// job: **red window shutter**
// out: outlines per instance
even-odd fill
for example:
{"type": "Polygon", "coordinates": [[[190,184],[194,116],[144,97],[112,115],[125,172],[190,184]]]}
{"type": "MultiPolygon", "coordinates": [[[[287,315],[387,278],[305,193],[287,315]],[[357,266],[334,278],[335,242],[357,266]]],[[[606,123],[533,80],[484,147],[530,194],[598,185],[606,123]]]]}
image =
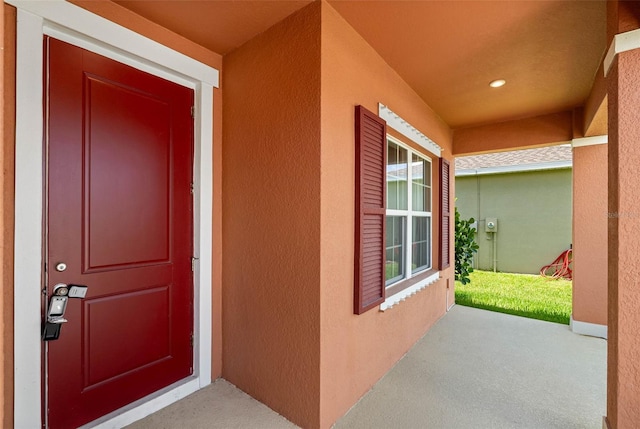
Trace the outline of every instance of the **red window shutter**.
{"type": "Polygon", "coordinates": [[[355,112],[356,180],[355,223],[355,283],[354,312],[359,315],[385,301],[385,249],[386,161],[387,156],[386,143],[386,122],[373,113],[361,106],[357,106],[355,112]]]}
{"type": "Polygon", "coordinates": [[[439,271],[450,266],[450,181],[450,162],[443,158],[440,158],[439,162],[440,196],[440,225],[439,234],[440,252],[439,271]]]}

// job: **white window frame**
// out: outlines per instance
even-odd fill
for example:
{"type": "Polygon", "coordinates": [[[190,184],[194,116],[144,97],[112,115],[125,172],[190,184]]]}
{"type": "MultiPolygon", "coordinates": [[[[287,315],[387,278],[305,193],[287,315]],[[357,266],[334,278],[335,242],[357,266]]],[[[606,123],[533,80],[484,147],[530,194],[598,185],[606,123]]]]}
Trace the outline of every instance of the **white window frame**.
{"type": "Polygon", "coordinates": [[[194,375],[91,423],[87,427],[111,428],[124,426],[142,418],[210,384],[212,356],[212,289],[213,141],[213,88],[218,87],[219,71],[77,6],[61,0],[48,1],[4,0],[17,8],[16,111],[14,290],[14,427],[41,427],[42,395],[41,348],[43,344],[40,339],[43,211],[43,124],[41,120],[43,103],[43,36],[48,35],[193,89],[195,93],[194,146],[194,256],[196,260],[194,276],[194,375]]]}
{"type": "MultiPolygon", "coordinates": [[[[411,147],[400,140],[390,135],[386,135],[386,151],[390,141],[407,151],[407,162],[408,166],[407,173],[407,210],[391,209],[386,209],[385,220],[386,223],[386,216],[400,216],[406,219],[405,225],[404,238],[405,242],[404,257],[404,277],[386,286],[387,290],[426,272],[433,270],[434,225],[433,220],[433,197],[434,193],[433,172],[433,161],[430,156],[411,147]],[[412,164],[412,159],[414,154],[430,163],[430,212],[415,212],[412,208],[413,185],[412,164]],[[430,220],[430,254],[428,267],[424,268],[416,273],[412,273],[412,217],[428,217],[430,220]]],[[[436,272],[426,278],[386,298],[384,302],[380,305],[380,310],[384,311],[390,308],[438,280],[440,274],[436,272]]]]}
{"type": "Polygon", "coordinates": [[[432,210],[433,204],[433,186],[432,182],[433,164],[431,158],[419,152],[390,135],[387,135],[387,151],[389,142],[394,143],[407,152],[408,167],[407,172],[407,210],[395,209],[386,209],[385,222],[387,216],[396,216],[406,218],[405,233],[405,249],[404,260],[405,264],[404,271],[404,277],[386,286],[387,289],[431,269],[433,265],[433,230],[432,211],[427,212],[419,212],[412,209],[413,184],[412,169],[412,159],[414,154],[426,161],[430,164],[429,179],[430,197],[429,206],[432,210]],[[413,217],[426,217],[430,219],[430,250],[428,266],[414,273],[412,271],[412,249],[413,225],[412,221],[413,217]]]}

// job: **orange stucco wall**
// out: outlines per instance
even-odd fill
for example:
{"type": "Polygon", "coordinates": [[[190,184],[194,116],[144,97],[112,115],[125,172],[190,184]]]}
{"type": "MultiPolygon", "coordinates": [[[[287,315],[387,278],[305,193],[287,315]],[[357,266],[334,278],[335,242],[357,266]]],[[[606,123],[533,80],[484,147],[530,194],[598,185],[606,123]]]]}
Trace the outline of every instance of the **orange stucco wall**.
{"type": "Polygon", "coordinates": [[[573,265],[574,272],[573,285],[573,320],[603,325],[607,324],[607,167],[607,145],[594,145],[573,148],[573,265]]]}
{"type": "Polygon", "coordinates": [[[13,347],[13,280],[13,212],[12,208],[13,168],[13,129],[14,117],[13,64],[15,56],[15,41],[14,37],[15,9],[4,4],[0,11],[0,25],[2,37],[0,43],[3,54],[0,58],[2,69],[0,73],[2,85],[0,92],[0,103],[2,114],[2,121],[0,125],[0,143],[3,147],[0,151],[0,164],[3,168],[3,172],[0,176],[0,233],[2,237],[0,244],[0,253],[3,287],[0,296],[0,307],[3,313],[0,323],[2,331],[0,338],[0,378],[1,382],[0,395],[0,423],[2,427],[11,427],[13,419],[13,355],[11,351],[13,347]]]}
{"type": "Polygon", "coordinates": [[[556,113],[473,127],[455,129],[453,136],[453,153],[457,156],[494,151],[513,150],[527,147],[546,146],[571,141],[573,137],[573,111],[556,113]]]}
{"type": "Polygon", "coordinates": [[[223,280],[224,378],[304,428],[318,427],[320,379],[320,61],[320,3],[315,3],[290,16],[224,57],[225,73],[223,77],[224,98],[223,193],[223,280]]]}
{"type": "Polygon", "coordinates": [[[446,310],[448,282],[451,286],[448,303],[453,303],[452,268],[444,272],[445,278],[383,314],[376,309],[359,316],[353,315],[354,207],[354,107],[359,103],[376,112],[378,101],[386,104],[445,148],[444,155],[451,159],[451,131],[327,2],[316,2],[294,14],[225,57],[223,170],[224,174],[224,377],[304,428],[330,427],[405,353],[446,310]]]}
{"type": "MultiPolygon", "coordinates": [[[[7,281],[7,269],[5,256],[8,252],[7,246],[4,239],[6,235],[5,202],[5,190],[7,186],[7,179],[4,173],[0,177],[0,195],[2,195],[0,202],[0,233],[3,239],[0,242],[0,270],[2,270],[2,292],[0,295],[0,308],[2,308],[2,316],[0,319],[0,326],[2,334],[0,337],[0,369],[1,379],[0,394],[0,421],[5,427],[7,422],[6,415],[12,411],[6,406],[11,393],[7,388],[12,384],[10,378],[8,382],[5,378],[8,369],[14,365],[7,365],[9,359],[5,355],[6,344],[8,339],[6,335],[7,329],[7,315],[5,310],[7,299],[6,293],[7,287],[12,284],[7,281]]],[[[7,145],[6,135],[7,121],[7,117],[5,107],[7,103],[5,89],[7,85],[5,81],[5,73],[7,37],[7,33],[5,30],[5,11],[9,6],[3,6],[0,10],[0,33],[2,37],[0,44],[3,54],[0,58],[1,67],[0,74],[0,111],[2,113],[2,120],[0,123],[0,144],[2,144],[2,149],[0,149],[0,165],[5,166],[5,152],[7,145]]]]}
{"type": "MultiPolygon", "coordinates": [[[[452,269],[443,272],[445,278],[385,312],[381,312],[376,308],[361,315],[353,315],[354,241],[354,168],[355,164],[354,131],[354,106],[361,104],[376,113],[380,101],[444,148],[443,156],[451,159],[451,131],[434,113],[337,12],[327,3],[322,2],[322,121],[321,170],[321,283],[320,287],[321,325],[321,378],[320,427],[328,428],[354,404],[405,353],[446,310],[446,285],[449,280],[453,294],[452,269]]],[[[438,230],[437,211],[434,211],[434,231],[438,230]]],[[[436,185],[433,200],[437,207],[437,190],[436,185]]],[[[437,172],[437,158],[432,167],[437,172]]],[[[439,183],[434,174],[434,183],[439,183]]],[[[439,254],[434,246],[434,255],[439,254]]]]}
{"type": "Polygon", "coordinates": [[[607,48],[616,34],[622,33],[634,30],[640,28],[640,3],[635,1],[616,0],[607,1],[607,48]]]}
{"type": "Polygon", "coordinates": [[[584,105],[583,118],[583,129],[579,131],[585,136],[607,135],[607,86],[604,74],[603,65],[601,65],[597,71],[591,91],[584,105]]]}
{"type": "Polygon", "coordinates": [[[640,362],[638,358],[640,351],[640,311],[640,260],[638,256],[640,252],[640,222],[640,201],[638,194],[640,179],[637,172],[640,155],[640,125],[640,95],[637,90],[640,85],[640,49],[619,53],[607,78],[609,86],[608,112],[609,120],[609,181],[608,199],[609,225],[608,256],[609,268],[608,367],[607,418],[612,429],[638,427],[640,423],[640,409],[637,404],[640,393],[640,362]]]}

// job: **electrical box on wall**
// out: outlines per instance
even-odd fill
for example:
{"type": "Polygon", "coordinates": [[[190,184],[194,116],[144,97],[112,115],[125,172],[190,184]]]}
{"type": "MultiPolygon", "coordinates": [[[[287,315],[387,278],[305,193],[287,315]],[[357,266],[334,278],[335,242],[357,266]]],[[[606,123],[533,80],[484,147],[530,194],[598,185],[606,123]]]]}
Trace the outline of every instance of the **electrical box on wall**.
{"type": "Polygon", "coordinates": [[[497,232],[498,228],[497,218],[486,218],[485,223],[485,232],[497,232]]]}

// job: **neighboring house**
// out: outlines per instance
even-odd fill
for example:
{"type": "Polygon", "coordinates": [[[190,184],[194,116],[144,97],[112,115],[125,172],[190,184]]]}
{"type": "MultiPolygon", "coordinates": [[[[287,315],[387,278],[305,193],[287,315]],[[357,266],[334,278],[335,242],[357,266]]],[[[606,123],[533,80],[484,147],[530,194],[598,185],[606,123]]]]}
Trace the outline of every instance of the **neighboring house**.
{"type": "MultiPolygon", "coordinates": [[[[635,2],[488,2],[208,1],[182,2],[5,0],[2,10],[2,118],[0,252],[3,279],[0,390],[2,427],[28,428],[93,426],[122,427],[223,377],[303,428],[330,428],[454,305],[452,221],[454,190],[452,162],[455,156],[571,142],[585,144],[590,136],[609,135],[609,262],[594,257],[592,270],[608,274],[610,332],[607,424],[613,429],[640,426],[639,384],[620,384],[640,374],[640,322],[639,193],[640,125],[636,83],[640,80],[640,40],[635,2]],[[489,81],[507,79],[504,88],[490,88],[489,81]]],[[[579,178],[607,165],[600,148],[583,156],[579,178]]],[[[578,230],[590,230],[589,210],[574,206],[577,256],[578,230]]],[[[602,201],[580,200],[590,210],[602,201]]]]}
{"type": "Polygon", "coordinates": [[[484,270],[495,270],[503,272],[538,274],[543,266],[549,264],[562,252],[570,247],[572,242],[572,149],[570,145],[556,146],[471,156],[457,157],[455,163],[456,205],[463,219],[474,218],[477,222],[477,241],[479,248],[474,261],[475,267],[484,270]],[[496,220],[494,229],[487,226],[487,219],[496,220]]]}
{"type": "Polygon", "coordinates": [[[477,240],[480,247],[474,259],[474,266],[479,269],[509,272],[537,274],[543,266],[549,264],[563,251],[572,246],[573,265],[573,283],[571,328],[575,333],[607,338],[607,272],[601,267],[606,266],[607,256],[607,208],[607,172],[604,164],[594,161],[607,157],[607,138],[574,139],[571,144],[460,157],[456,157],[456,204],[463,218],[477,219],[477,240]],[[495,220],[497,232],[487,227],[487,219],[495,220]]]}

